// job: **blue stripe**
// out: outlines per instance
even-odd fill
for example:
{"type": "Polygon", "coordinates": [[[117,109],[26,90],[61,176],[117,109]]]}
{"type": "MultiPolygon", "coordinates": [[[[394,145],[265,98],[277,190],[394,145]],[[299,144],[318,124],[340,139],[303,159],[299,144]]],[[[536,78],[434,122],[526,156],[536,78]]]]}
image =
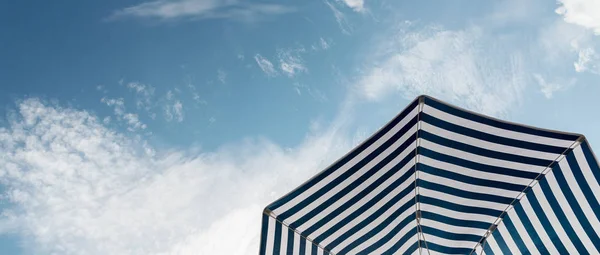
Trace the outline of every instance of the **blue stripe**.
{"type": "Polygon", "coordinates": [[[294,245],[294,234],[295,232],[290,228],[288,228],[287,245],[287,254],[289,255],[293,255],[294,245]]]}
{"type": "Polygon", "coordinates": [[[449,247],[437,244],[430,242],[424,242],[422,239],[420,242],[423,249],[426,247],[430,250],[442,253],[449,254],[470,254],[472,250],[473,249],[465,248],[453,247],[449,247]]]}
{"type": "Polygon", "coordinates": [[[568,220],[561,207],[554,195],[546,179],[542,179],[539,183],[546,198],[548,202],[555,214],[558,220],[570,239],[577,250],[579,254],[589,254],[568,220]]]}
{"type": "MultiPolygon", "coordinates": [[[[589,220],[583,211],[581,207],[577,201],[582,198],[578,198],[573,194],[569,184],[568,184],[560,166],[558,164],[553,167],[553,172],[558,184],[564,195],[568,203],[576,217],[580,223],[583,229],[586,233],[596,248],[596,249],[600,251],[600,240],[589,220]]],[[[570,154],[567,158],[570,164],[575,162],[571,162],[570,160],[575,160],[573,154],[570,154]]],[[[584,183],[579,182],[580,187],[585,186],[584,183]]],[[[586,193],[589,194],[593,196],[593,193],[586,193]]]]}
{"type": "Polygon", "coordinates": [[[438,191],[444,193],[449,194],[460,197],[472,199],[492,202],[504,204],[511,204],[514,198],[500,196],[496,195],[466,191],[451,187],[427,181],[422,179],[417,179],[417,186],[432,190],[438,191]]]}
{"type": "Polygon", "coordinates": [[[521,222],[529,235],[536,246],[536,247],[541,254],[549,254],[549,252],[533,226],[530,220],[527,216],[525,212],[521,203],[516,203],[514,207],[514,209],[516,212],[521,222]]]}
{"type": "Polygon", "coordinates": [[[373,135],[373,136],[353,150],[341,159],[329,167],[321,173],[305,183],[285,196],[269,205],[267,208],[272,211],[287,203],[306,191],[337,170],[362,152],[382,137],[393,128],[412,111],[418,104],[418,100],[414,100],[409,106],[389,123],[373,135]]]}
{"type": "Polygon", "coordinates": [[[487,241],[483,243],[483,249],[485,253],[485,255],[494,255],[494,253],[487,241]]]}
{"type": "Polygon", "coordinates": [[[419,195],[418,199],[420,203],[428,204],[433,205],[447,209],[460,212],[486,215],[494,217],[499,217],[503,211],[493,209],[477,207],[462,205],[442,200],[435,198],[419,195]]]}
{"type": "MultiPolygon", "coordinates": [[[[588,202],[597,219],[600,221],[600,205],[594,194],[593,190],[590,187],[587,180],[583,174],[581,167],[580,167],[574,154],[572,153],[566,156],[569,166],[573,175],[585,198],[588,202]]],[[[593,181],[595,180],[588,180],[593,181]]],[[[562,177],[562,172],[561,175],[562,177]]]]}
{"type": "Polygon", "coordinates": [[[500,121],[470,113],[445,104],[432,99],[427,97],[425,97],[423,102],[427,105],[449,114],[453,115],[476,122],[487,125],[511,131],[546,137],[550,138],[574,141],[580,137],[575,135],[561,133],[542,130],[527,127],[523,126],[500,121]]]}
{"type": "MultiPolygon", "coordinates": [[[[399,156],[403,152],[407,150],[410,145],[414,143],[417,137],[411,137],[402,144],[382,160],[365,173],[350,184],[310,211],[291,224],[290,227],[295,228],[305,223],[314,217],[322,213],[327,208],[360,186],[366,181],[399,156]]],[[[413,152],[412,154],[409,154],[396,165],[392,167],[382,176],[364,190],[355,196],[354,196],[352,200],[345,203],[343,208],[336,210],[339,213],[346,209],[366,195],[403,167],[416,156],[413,152]]],[[[298,212],[293,208],[283,213],[281,217],[285,219],[287,215],[292,215],[298,212]]],[[[332,217],[336,216],[334,213],[332,217]]]]}
{"type": "Polygon", "coordinates": [[[427,123],[449,131],[471,137],[490,142],[514,147],[557,154],[562,154],[567,148],[560,147],[549,145],[536,143],[499,136],[483,132],[451,123],[425,113],[420,113],[420,119],[427,123]]]}
{"type": "MultiPolygon", "coordinates": [[[[367,226],[372,222],[379,217],[392,206],[407,195],[414,190],[414,186],[410,186],[402,192],[403,194],[399,194],[368,217],[334,240],[329,244],[326,247],[327,250],[331,250],[357,232],[367,226]]],[[[388,225],[396,218],[402,213],[412,207],[415,203],[415,199],[411,199],[408,201],[397,210],[395,211],[385,220],[374,229],[369,232],[379,232],[384,227],[388,225]]],[[[367,235],[363,236],[363,240],[364,239],[367,235]]],[[[322,235],[318,237],[319,239],[322,235]]]]}
{"type": "MultiPolygon", "coordinates": [[[[372,229],[355,240],[341,250],[340,250],[339,254],[344,254],[348,252],[362,243],[370,239],[392,223],[395,220],[410,207],[414,205],[414,200],[411,200],[404,205],[409,205],[401,210],[397,210],[395,211],[379,224],[372,229]]],[[[392,231],[369,247],[372,247],[377,244],[382,245],[388,241],[399,231],[411,222],[415,220],[415,214],[410,214],[405,218],[397,225],[395,226],[393,231],[392,231]]],[[[358,232],[351,230],[344,234],[348,234],[352,235],[358,232]]],[[[332,250],[334,246],[330,244],[326,247],[328,250],[332,250]]],[[[368,247],[365,251],[370,249],[368,247]]],[[[337,246],[340,243],[336,243],[337,246]]]]}
{"type": "Polygon", "coordinates": [[[534,179],[539,175],[536,173],[514,169],[495,166],[483,164],[452,156],[444,154],[422,147],[418,147],[418,153],[421,155],[444,162],[475,170],[488,173],[492,173],[529,179],[534,179]]]}
{"type": "MultiPolygon", "coordinates": [[[[328,183],[323,187],[300,202],[294,205],[293,207],[277,216],[277,220],[283,221],[322,196],[351,176],[382,153],[400,138],[416,124],[417,118],[415,117],[405,126],[388,140],[380,147],[376,149],[366,157],[336,178],[336,179],[328,183]]],[[[411,143],[416,140],[416,135],[410,135],[407,140],[402,146],[406,148],[411,143]]]]}
{"type": "Polygon", "coordinates": [[[523,241],[521,237],[510,217],[504,217],[503,221],[510,235],[517,246],[517,247],[522,254],[530,254],[530,252],[523,241]]]}
{"type": "MultiPolygon", "coordinates": [[[[319,236],[315,238],[315,242],[319,243],[346,225],[366,211],[380,202],[384,197],[388,195],[396,188],[410,177],[413,173],[408,172],[389,186],[375,197],[355,211],[333,226],[329,228],[319,236]]],[[[342,235],[335,240],[329,246],[334,247],[340,242],[344,240],[352,234],[352,233],[357,231],[369,224],[399,201],[414,191],[414,185],[409,185],[386,203],[378,208],[375,213],[371,215],[353,227],[349,232],[342,235]]],[[[413,199],[407,203],[401,207],[406,209],[415,204],[413,199]]],[[[318,228],[322,226],[314,225],[318,228]]],[[[303,235],[307,236],[303,231],[303,235]]]]}
{"type": "MultiPolygon", "coordinates": [[[[418,242],[416,241],[402,254],[413,254],[418,248],[418,242]]],[[[395,250],[393,250],[391,249],[383,253],[383,255],[392,255],[397,254],[397,251],[399,248],[395,250]]],[[[397,242],[400,243],[400,242],[401,241],[397,242]]],[[[394,247],[396,246],[395,244],[394,247]]],[[[406,236],[408,236],[407,234],[406,236]]]]}
{"type": "Polygon", "coordinates": [[[493,235],[494,239],[503,253],[504,254],[512,254],[505,241],[501,234],[500,235],[499,231],[495,231],[491,234],[493,235]]]}
{"type": "MultiPolygon", "coordinates": [[[[318,246],[314,243],[313,242],[312,247],[311,255],[317,255],[318,253],[318,246]]],[[[278,254],[273,254],[276,255],[278,254]]]]}
{"type": "Polygon", "coordinates": [[[274,244],[273,247],[273,254],[280,254],[280,250],[282,233],[282,224],[278,222],[275,222],[274,244]]]}
{"type": "MultiPolygon", "coordinates": [[[[370,254],[375,250],[379,248],[391,240],[404,228],[410,223],[415,220],[413,215],[409,215],[404,219],[397,225],[391,231],[371,245],[358,253],[359,254],[370,254]]],[[[338,254],[346,254],[357,246],[371,238],[383,230],[384,227],[379,227],[379,226],[374,229],[353,242],[340,251],[338,254]]],[[[407,241],[416,234],[416,226],[406,232],[408,233],[401,238],[400,237],[400,241],[406,242],[407,241]]],[[[386,222],[386,226],[390,224],[391,220],[388,222],[386,222]]],[[[394,218],[395,219],[398,215],[395,215],[394,218]]]]}
{"type": "Polygon", "coordinates": [[[260,255],[265,255],[266,253],[266,246],[268,235],[268,224],[269,216],[264,213],[262,215],[262,221],[261,238],[260,251],[260,255]]]}
{"type": "Polygon", "coordinates": [[[552,241],[557,250],[561,254],[568,254],[567,250],[555,231],[546,215],[537,198],[534,192],[529,192],[526,196],[530,203],[535,214],[539,220],[545,231],[549,237],[552,241]]]}
{"type": "Polygon", "coordinates": [[[481,235],[467,234],[462,234],[449,232],[439,229],[434,228],[427,226],[421,225],[421,228],[423,232],[424,233],[436,236],[442,238],[451,240],[462,241],[470,241],[476,243],[481,239],[481,235]]]}
{"type": "Polygon", "coordinates": [[[306,238],[302,236],[300,236],[300,241],[299,246],[300,244],[299,251],[299,255],[306,255],[306,238]]]}
{"type": "MultiPolygon", "coordinates": [[[[307,236],[311,234],[315,231],[343,213],[345,211],[367,195],[396,173],[409,162],[414,158],[414,150],[409,155],[380,178],[351,199],[329,214],[305,230],[302,235],[307,236]]],[[[373,206],[383,198],[411,177],[414,172],[414,167],[405,173],[383,190],[359,208],[346,217],[341,221],[327,230],[332,233],[336,231],[344,225],[354,219],[359,215],[373,206]]],[[[322,233],[328,236],[327,232],[322,233]]],[[[316,239],[320,242],[322,239],[316,239]]]]}
{"type": "Polygon", "coordinates": [[[434,175],[446,178],[465,183],[481,186],[488,187],[492,187],[501,189],[521,192],[528,186],[524,185],[520,185],[516,184],[497,181],[487,179],[483,179],[469,176],[430,166],[422,163],[417,163],[418,169],[424,172],[434,175]]]}
{"type": "Polygon", "coordinates": [[[600,180],[600,167],[597,162],[587,141],[585,139],[583,143],[582,141],[581,146],[583,153],[590,168],[590,169],[594,176],[597,182],[600,180]]]}
{"type": "Polygon", "coordinates": [[[545,167],[549,165],[554,161],[548,160],[535,158],[512,154],[482,148],[467,144],[452,140],[433,134],[421,129],[417,132],[419,132],[419,137],[434,143],[459,150],[482,156],[486,157],[515,162],[532,165],[541,166],[545,167]]]}
{"type": "Polygon", "coordinates": [[[478,221],[457,219],[438,214],[433,212],[425,211],[421,211],[421,216],[422,218],[431,220],[443,223],[450,225],[464,227],[484,229],[488,229],[491,225],[490,223],[478,221]]]}
{"type": "MultiPolygon", "coordinates": [[[[386,251],[381,254],[383,254],[387,255],[388,254],[397,254],[397,251],[406,243],[412,238],[414,238],[417,233],[417,228],[415,227],[412,229],[399,239],[391,248],[386,251]]],[[[412,254],[418,247],[417,248],[417,243],[415,240],[414,244],[409,247],[403,254],[412,254]]]]}

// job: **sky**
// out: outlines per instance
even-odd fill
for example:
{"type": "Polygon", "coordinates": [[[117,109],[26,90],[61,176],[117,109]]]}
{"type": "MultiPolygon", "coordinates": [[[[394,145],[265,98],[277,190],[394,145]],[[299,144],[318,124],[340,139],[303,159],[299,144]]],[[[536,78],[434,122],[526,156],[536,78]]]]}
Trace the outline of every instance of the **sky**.
{"type": "Polygon", "coordinates": [[[585,134],[593,147],[600,146],[600,99],[600,11],[598,0],[412,1],[371,0],[277,1],[221,0],[22,1],[0,1],[0,254],[179,254],[240,255],[257,254],[262,209],[337,159],[378,129],[421,93],[480,113],[533,126],[585,134]]]}

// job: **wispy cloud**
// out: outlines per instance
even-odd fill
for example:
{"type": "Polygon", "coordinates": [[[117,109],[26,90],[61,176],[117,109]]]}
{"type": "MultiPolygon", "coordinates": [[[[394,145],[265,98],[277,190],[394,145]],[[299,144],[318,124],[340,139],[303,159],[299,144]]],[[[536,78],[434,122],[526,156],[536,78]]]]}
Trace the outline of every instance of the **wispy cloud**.
{"type": "Polygon", "coordinates": [[[277,49],[277,53],[281,71],[289,77],[294,77],[299,73],[308,71],[300,54],[306,51],[303,47],[298,48],[288,49],[277,49]]]}
{"type": "Polygon", "coordinates": [[[156,119],[156,114],[152,110],[155,106],[153,100],[155,89],[153,86],[148,85],[138,82],[129,82],[126,86],[132,91],[136,94],[136,107],[140,110],[145,110],[152,119],[156,119]]]}
{"type": "Polygon", "coordinates": [[[184,113],[183,106],[182,102],[178,99],[173,91],[174,90],[169,90],[166,95],[165,98],[166,99],[163,108],[164,112],[165,120],[169,122],[174,120],[178,122],[182,122],[184,119],[184,113]]]}
{"type": "Polygon", "coordinates": [[[553,81],[551,82],[546,80],[542,75],[535,73],[533,74],[534,78],[540,87],[540,91],[544,94],[545,97],[549,99],[552,98],[555,92],[563,91],[571,87],[575,84],[577,80],[574,78],[569,79],[571,80],[561,81],[553,81]]]}
{"type": "Polygon", "coordinates": [[[339,27],[344,34],[350,34],[353,32],[353,28],[348,21],[344,13],[341,12],[335,5],[335,3],[332,3],[327,0],[323,1],[331,10],[332,11],[337,23],[338,23],[339,27]]]}
{"type": "Polygon", "coordinates": [[[213,152],[199,152],[195,149],[185,150],[153,148],[144,141],[121,134],[107,128],[93,115],[85,111],[48,105],[37,99],[27,99],[18,105],[18,114],[6,128],[0,129],[0,180],[6,188],[2,192],[11,206],[4,207],[0,221],[0,232],[19,233],[30,245],[23,247],[33,254],[166,254],[246,255],[257,254],[261,221],[257,220],[264,205],[280,196],[292,186],[297,185],[349,149],[350,143],[346,136],[332,129],[310,134],[298,147],[284,148],[265,140],[253,140],[227,145],[213,152]]]}
{"type": "Polygon", "coordinates": [[[419,94],[428,94],[461,104],[476,111],[493,115],[502,115],[511,107],[519,102],[525,83],[523,78],[522,57],[518,51],[500,50],[499,43],[484,38],[480,29],[476,27],[464,30],[454,31],[433,27],[427,27],[423,29],[413,29],[408,22],[400,29],[396,28],[376,46],[372,56],[372,63],[368,63],[363,75],[358,82],[358,87],[364,97],[374,100],[379,100],[395,90],[409,99],[419,94]]]}
{"type": "Polygon", "coordinates": [[[220,69],[217,72],[217,79],[223,84],[227,83],[226,82],[227,77],[227,73],[224,70],[220,69]]]}
{"type": "Polygon", "coordinates": [[[125,106],[125,102],[123,98],[110,98],[102,97],[101,102],[105,103],[108,107],[113,107],[113,111],[115,116],[118,120],[123,120],[127,125],[129,131],[134,132],[139,130],[143,130],[147,128],[147,125],[141,122],[137,114],[126,112],[125,106]]]}
{"type": "Polygon", "coordinates": [[[275,69],[274,65],[267,59],[263,57],[259,54],[256,54],[254,58],[258,65],[265,74],[269,77],[273,77],[277,76],[278,72],[275,69]]]}
{"type": "Polygon", "coordinates": [[[237,19],[241,20],[252,21],[268,15],[276,15],[283,14],[295,11],[295,8],[277,4],[259,3],[246,3],[235,0],[176,0],[172,1],[164,0],[157,0],[148,2],[114,11],[110,19],[116,19],[126,17],[151,18],[166,20],[183,18],[198,19],[237,19]]]}

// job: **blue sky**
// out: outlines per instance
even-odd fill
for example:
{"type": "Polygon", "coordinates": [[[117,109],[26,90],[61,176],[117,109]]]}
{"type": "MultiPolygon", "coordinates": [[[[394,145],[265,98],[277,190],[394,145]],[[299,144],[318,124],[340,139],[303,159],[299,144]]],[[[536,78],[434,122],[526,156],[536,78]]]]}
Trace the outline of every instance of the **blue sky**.
{"type": "Polygon", "coordinates": [[[600,4],[594,0],[524,1],[511,0],[494,2],[448,1],[325,0],[316,1],[168,0],[151,1],[130,0],[126,1],[64,1],[60,2],[4,1],[0,3],[0,172],[1,181],[0,254],[159,254],[256,254],[258,247],[259,221],[262,208],[336,159],[381,126],[418,94],[427,94],[484,114],[531,125],[586,134],[592,145],[600,145],[600,119],[596,119],[600,92],[600,11],[600,4]]]}

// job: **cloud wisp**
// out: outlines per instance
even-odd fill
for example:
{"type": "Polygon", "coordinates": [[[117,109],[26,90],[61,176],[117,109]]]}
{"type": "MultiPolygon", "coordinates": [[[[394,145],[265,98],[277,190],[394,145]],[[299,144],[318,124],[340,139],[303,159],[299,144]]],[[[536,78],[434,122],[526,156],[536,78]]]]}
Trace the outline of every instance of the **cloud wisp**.
{"type": "Polygon", "coordinates": [[[143,3],[114,11],[109,18],[113,20],[128,17],[157,19],[162,20],[185,19],[235,19],[247,21],[253,21],[271,15],[277,15],[294,12],[295,8],[277,4],[263,3],[246,3],[235,0],[226,0],[222,1],[216,0],[177,0],[173,1],[163,0],[158,0],[143,3]]]}
{"type": "Polygon", "coordinates": [[[237,255],[254,254],[258,251],[260,215],[263,206],[280,196],[291,186],[297,185],[349,149],[350,142],[333,128],[311,134],[296,148],[283,148],[264,139],[255,139],[225,146],[214,152],[152,148],[142,140],[134,139],[105,127],[97,117],[85,111],[49,105],[37,99],[27,99],[18,105],[17,112],[7,127],[0,129],[0,175],[0,181],[5,188],[2,195],[9,203],[0,216],[0,232],[19,233],[30,245],[25,248],[36,254],[172,254],[237,255]]]}
{"type": "Polygon", "coordinates": [[[262,71],[269,77],[274,77],[278,75],[278,72],[276,71],[274,66],[271,61],[264,57],[259,54],[256,54],[254,57],[255,60],[262,71]]]}
{"type": "Polygon", "coordinates": [[[519,52],[504,51],[494,52],[498,48],[495,43],[485,39],[480,30],[476,27],[464,30],[453,31],[434,27],[412,30],[410,23],[401,29],[396,29],[377,46],[372,55],[373,59],[371,63],[367,63],[364,73],[358,80],[358,91],[365,97],[372,100],[381,100],[390,92],[397,91],[408,99],[420,94],[427,94],[455,102],[482,113],[494,115],[503,115],[514,105],[518,103],[525,84],[523,79],[522,58],[519,52]]]}

